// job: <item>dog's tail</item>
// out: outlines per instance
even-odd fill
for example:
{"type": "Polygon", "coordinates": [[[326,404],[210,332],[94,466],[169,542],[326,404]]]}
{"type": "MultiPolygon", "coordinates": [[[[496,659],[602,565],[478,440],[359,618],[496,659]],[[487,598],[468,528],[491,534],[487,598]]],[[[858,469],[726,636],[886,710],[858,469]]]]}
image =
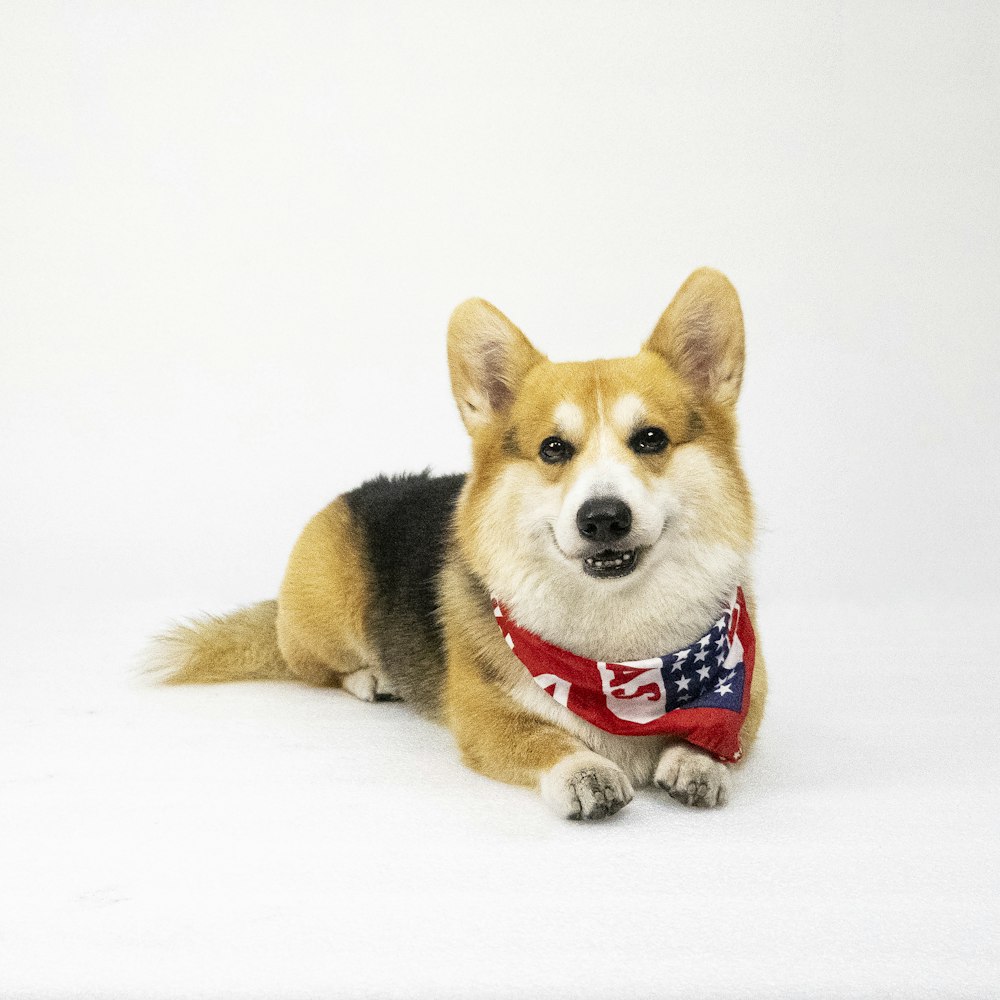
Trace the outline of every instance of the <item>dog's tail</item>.
{"type": "Polygon", "coordinates": [[[144,665],[145,669],[163,683],[216,683],[234,681],[288,678],[292,676],[279,651],[276,631],[277,601],[271,600],[248,606],[225,616],[206,616],[175,626],[153,640],[144,665]]]}

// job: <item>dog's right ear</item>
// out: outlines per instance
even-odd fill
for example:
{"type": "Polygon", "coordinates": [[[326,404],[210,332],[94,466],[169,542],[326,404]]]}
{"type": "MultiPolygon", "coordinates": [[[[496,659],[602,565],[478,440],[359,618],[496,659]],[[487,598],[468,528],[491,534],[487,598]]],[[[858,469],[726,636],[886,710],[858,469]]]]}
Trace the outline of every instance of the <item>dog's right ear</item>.
{"type": "Polygon", "coordinates": [[[509,410],[521,381],[532,368],[545,359],[531,344],[520,330],[501,312],[485,300],[474,298],[462,303],[451,316],[448,331],[448,357],[452,390],[468,433],[474,434],[509,410]]]}

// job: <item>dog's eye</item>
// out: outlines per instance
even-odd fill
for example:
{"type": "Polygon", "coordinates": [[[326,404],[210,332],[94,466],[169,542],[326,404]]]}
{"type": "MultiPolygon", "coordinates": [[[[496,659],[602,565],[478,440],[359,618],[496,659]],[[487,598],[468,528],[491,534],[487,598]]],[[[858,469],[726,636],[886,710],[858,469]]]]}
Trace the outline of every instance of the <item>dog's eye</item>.
{"type": "Polygon", "coordinates": [[[539,454],[542,460],[550,464],[556,464],[568,461],[572,457],[574,450],[572,445],[560,438],[552,436],[545,439],[541,444],[539,454]]]}
{"type": "Polygon", "coordinates": [[[629,440],[629,447],[638,454],[655,454],[663,451],[668,446],[668,438],[665,432],[657,427],[645,427],[636,432],[629,440]]]}

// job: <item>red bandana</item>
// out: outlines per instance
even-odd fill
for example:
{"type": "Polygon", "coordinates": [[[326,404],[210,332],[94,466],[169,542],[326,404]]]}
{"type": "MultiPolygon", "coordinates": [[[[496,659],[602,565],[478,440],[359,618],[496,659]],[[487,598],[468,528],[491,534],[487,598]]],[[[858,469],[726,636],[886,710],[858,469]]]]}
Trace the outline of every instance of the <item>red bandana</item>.
{"type": "Polygon", "coordinates": [[[542,689],[563,706],[599,728],[617,735],[662,735],[678,737],[710,752],[723,761],[737,761],[742,754],[738,735],[748,711],[755,654],[755,635],[740,587],[728,608],[702,639],[683,650],[650,659],[620,663],[608,663],[587,659],[548,643],[512,620],[494,597],[494,613],[505,640],[542,689]]]}

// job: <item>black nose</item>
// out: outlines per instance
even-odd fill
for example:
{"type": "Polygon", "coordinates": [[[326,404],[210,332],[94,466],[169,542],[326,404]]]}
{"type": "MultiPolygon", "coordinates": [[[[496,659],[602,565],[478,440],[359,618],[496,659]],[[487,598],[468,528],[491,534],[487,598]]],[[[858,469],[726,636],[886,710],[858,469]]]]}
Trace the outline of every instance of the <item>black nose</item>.
{"type": "Polygon", "coordinates": [[[631,526],[631,511],[623,501],[614,497],[599,497],[585,502],[578,511],[576,520],[580,534],[588,540],[600,543],[607,543],[616,541],[629,533],[631,526]]]}

